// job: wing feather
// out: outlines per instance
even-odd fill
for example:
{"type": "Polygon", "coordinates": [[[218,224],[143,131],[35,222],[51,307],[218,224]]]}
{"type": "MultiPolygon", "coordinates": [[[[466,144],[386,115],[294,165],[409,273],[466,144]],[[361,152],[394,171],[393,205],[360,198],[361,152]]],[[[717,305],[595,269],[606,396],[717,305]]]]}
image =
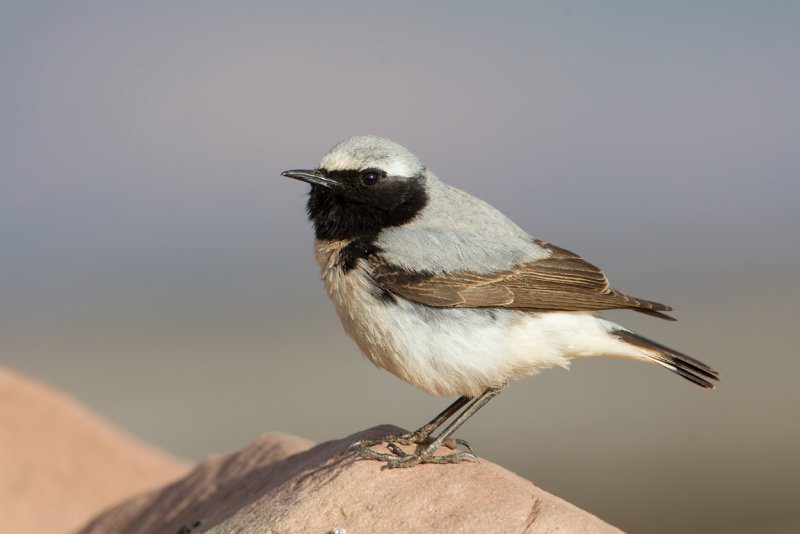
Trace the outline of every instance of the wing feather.
{"type": "Polygon", "coordinates": [[[438,273],[408,271],[382,260],[378,254],[370,257],[373,279],[384,289],[409,300],[436,307],[452,307],[475,308],[500,307],[538,311],[594,311],[612,309],[631,309],[669,320],[675,319],[660,312],[673,311],[670,306],[629,296],[612,288],[602,271],[576,254],[545,242],[536,240],[537,244],[546,248],[551,253],[548,257],[517,265],[507,270],[489,273],[459,272],[438,273]]]}

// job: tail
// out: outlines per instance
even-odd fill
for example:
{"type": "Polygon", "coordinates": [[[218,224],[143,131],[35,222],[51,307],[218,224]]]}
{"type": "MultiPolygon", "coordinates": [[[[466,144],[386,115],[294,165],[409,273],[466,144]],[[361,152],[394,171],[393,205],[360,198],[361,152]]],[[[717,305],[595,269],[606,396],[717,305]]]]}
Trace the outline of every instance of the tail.
{"type": "Polygon", "coordinates": [[[651,340],[647,339],[627,330],[618,328],[611,331],[610,334],[631,345],[645,349],[650,353],[648,357],[654,362],[668,369],[699,386],[704,388],[712,389],[716,386],[708,380],[720,381],[719,373],[705,364],[687,355],[683,354],[651,340]]]}

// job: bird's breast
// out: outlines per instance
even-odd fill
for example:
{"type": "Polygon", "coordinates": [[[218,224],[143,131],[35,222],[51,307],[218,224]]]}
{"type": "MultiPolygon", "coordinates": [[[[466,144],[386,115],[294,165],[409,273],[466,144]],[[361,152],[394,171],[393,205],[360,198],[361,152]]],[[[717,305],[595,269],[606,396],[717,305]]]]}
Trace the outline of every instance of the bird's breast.
{"type": "Polygon", "coordinates": [[[387,299],[371,276],[369,263],[364,259],[358,259],[352,267],[346,269],[341,254],[350,241],[316,240],[315,255],[325,287],[347,334],[357,343],[362,353],[373,363],[424,391],[441,395],[479,395],[486,387],[501,385],[507,380],[533,372],[539,367],[530,360],[526,347],[506,348],[506,338],[525,314],[512,310],[496,310],[429,307],[397,296],[387,299]]]}
{"type": "Polygon", "coordinates": [[[370,275],[367,260],[359,260],[346,268],[343,255],[348,255],[345,251],[351,240],[315,240],[315,258],[319,266],[325,287],[347,334],[356,341],[363,353],[376,365],[393,371],[393,358],[389,355],[395,351],[388,346],[392,337],[387,330],[392,322],[393,310],[379,297],[380,290],[370,275]]]}
{"type": "Polygon", "coordinates": [[[377,297],[380,291],[369,272],[369,264],[364,260],[354,260],[348,252],[348,246],[354,241],[350,240],[315,240],[315,258],[320,268],[321,276],[329,296],[333,302],[348,334],[354,336],[353,328],[355,324],[368,324],[381,317],[384,306],[377,297]]]}

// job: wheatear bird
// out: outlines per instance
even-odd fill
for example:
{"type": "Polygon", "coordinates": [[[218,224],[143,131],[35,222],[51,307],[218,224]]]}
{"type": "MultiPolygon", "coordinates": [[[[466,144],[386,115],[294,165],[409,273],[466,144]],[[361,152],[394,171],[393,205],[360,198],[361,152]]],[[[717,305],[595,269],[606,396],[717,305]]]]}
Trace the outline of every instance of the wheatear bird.
{"type": "Polygon", "coordinates": [[[623,358],[656,363],[704,388],[711,388],[719,373],[697,360],[642,337],[598,315],[599,310],[628,309],[669,320],[669,306],[629,296],[611,288],[602,271],[574,253],[531,237],[492,206],[437,179],[408,149],[382,137],[361,134],[338,143],[322,159],[317,169],[284,171],[282,175],[312,184],[306,209],[315,229],[315,255],[325,286],[346,331],[371,362],[424,391],[438,395],[461,395],[451,406],[414,433],[355,443],[353,447],[365,457],[387,461],[389,467],[406,467],[422,463],[455,463],[464,458],[476,459],[471,450],[435,456],[438,447],[470,446],[450,436],[510,381],[555,366],[567,367],[571,360],[596,356],[623,358]],[[424,445],[415,455],[405,454],[396,443],[424,445]],[[375,452],[369,447],[386,441],[390,453],[375,452]],[[436,438],[432,433],[460,411],[453,420],[436,438]]]}

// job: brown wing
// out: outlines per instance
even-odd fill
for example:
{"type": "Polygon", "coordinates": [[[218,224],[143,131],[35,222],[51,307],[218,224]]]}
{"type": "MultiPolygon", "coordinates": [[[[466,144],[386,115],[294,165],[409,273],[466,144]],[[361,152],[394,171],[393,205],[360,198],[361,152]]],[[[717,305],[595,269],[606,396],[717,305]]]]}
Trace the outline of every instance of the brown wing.
{"type": "Polygon", "coordinates": [[[505,271],[482,274],[467,272],[453,272],[442,274],[411,272],[385,262],[375,256],[369,258],[373,268],[373,278],[383,288],[406,299],[436,307],[451,307],[474,308],[500,307],[541,311],[591,311],[611,309],[630,309],[669,320],[676,319],[659,312],[672,311],[670,306],[631,297],[611,288],[602,271],[579,256],[562,248],[537,240],[536,242],[550,251],[551,255],[544,259],[518,265],[505,271]]]}

